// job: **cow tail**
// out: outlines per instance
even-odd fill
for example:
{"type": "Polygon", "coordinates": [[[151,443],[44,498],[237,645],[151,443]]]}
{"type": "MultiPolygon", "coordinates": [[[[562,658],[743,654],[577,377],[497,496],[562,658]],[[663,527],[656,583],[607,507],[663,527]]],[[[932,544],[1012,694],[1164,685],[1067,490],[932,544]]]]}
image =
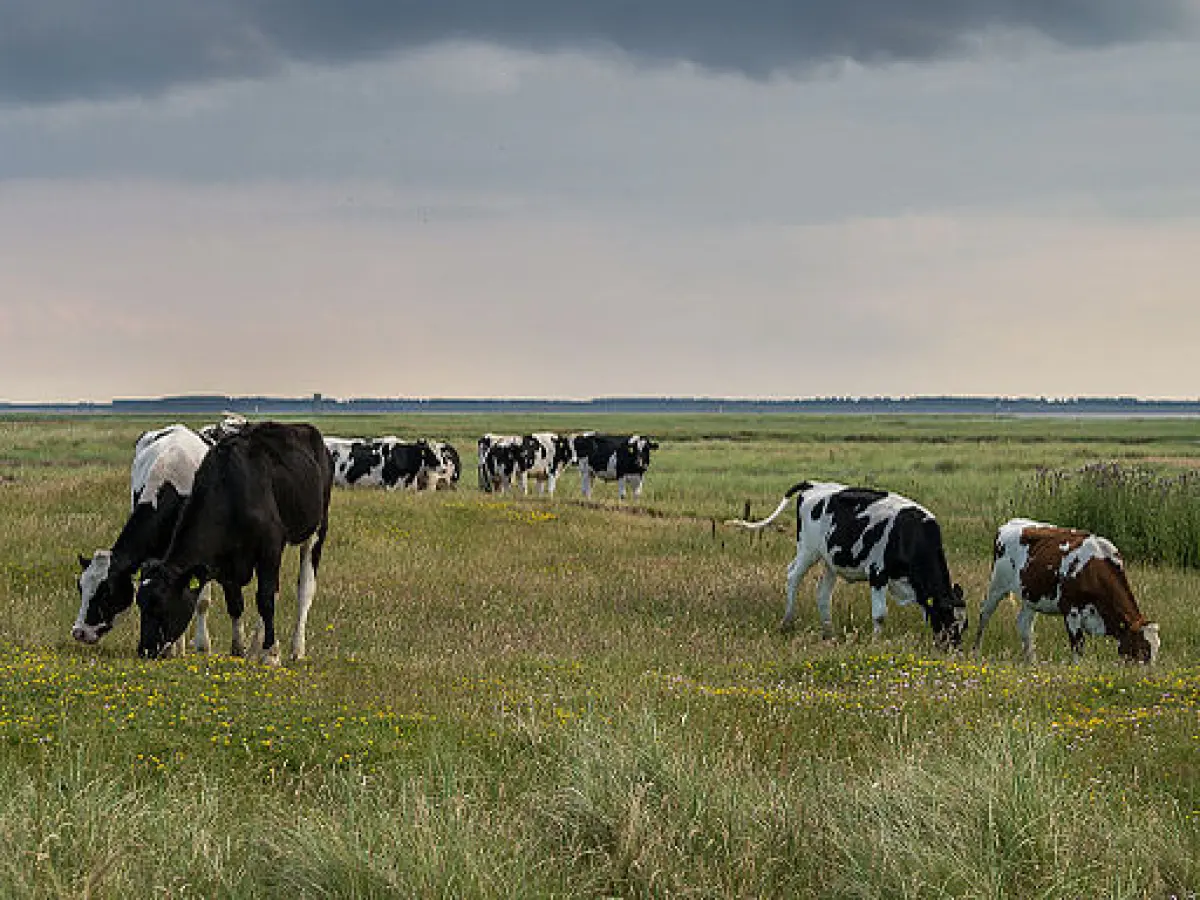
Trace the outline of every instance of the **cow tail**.
{"type": "Polygon", "coordinates": [[[802,481],[788,489],[774,511],[765,519],[752,522],[740,519],[726,520],[725,524],[734,525],[751,530],[760,530],[767,527],[778,518],[795,495],[811,488],[813,483],[807,481],[802,481]]]}
{"type": "Polygon", "coordinates": [[[785,494],[785,499],[789,499],[798,493],[801,493],[813,487],[812,482],[806,480],[796,484],[789,488],[785,494]]]}

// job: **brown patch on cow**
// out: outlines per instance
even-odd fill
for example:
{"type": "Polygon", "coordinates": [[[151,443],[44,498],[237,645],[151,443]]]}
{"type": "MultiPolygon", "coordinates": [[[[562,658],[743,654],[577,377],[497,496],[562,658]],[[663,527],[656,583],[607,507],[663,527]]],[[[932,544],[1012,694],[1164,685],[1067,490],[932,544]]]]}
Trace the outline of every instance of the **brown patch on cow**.
{"type": "Polygon", "coordinates": [[[1022,531],[1020,540],[1028,549],[1028,559],[1020,574],[1023,591],[1030,600],[1050,598],[1059,590],[1058,608],[1065,617],[1073,608],[1082,611],[1090,604],[1100,616],[1107,634],[1117,639],[1120,655],[1133,658],[1149,658],[1149,646],[1140,631],[1148,621],[1140,612],[1123,568],[1114,559],[1093,557],[1070,577],[1060,577],[1059,572],[1064,558],[1079,548],[1091,535],[1086,531],[1055,527],[1030,527],[1022,531]]]}
{"type": "MultiPolygon", "coordinates": [[[[1033,602],[1053,597],[1059,586],[1059,571],[1063,558],[1081,545],[1089,535],[1085,531],[1056,527],[1029,527],[1021,531],[1020,542],[1028,548],[1028,557],[1024,567],[1019,574],[1024,595],[1033,602]]],[[[1060,600],[1059,608],[1065,611],[1060,600]]]]}

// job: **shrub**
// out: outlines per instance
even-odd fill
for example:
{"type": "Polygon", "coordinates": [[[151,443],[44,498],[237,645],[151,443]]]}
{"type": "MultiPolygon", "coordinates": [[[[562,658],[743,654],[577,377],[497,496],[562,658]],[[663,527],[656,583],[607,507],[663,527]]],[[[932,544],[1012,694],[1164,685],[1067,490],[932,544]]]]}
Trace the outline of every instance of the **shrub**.
{"type": "Polygon", "coordinates": [[[1018,514],[1064,526],[1086,529],[1111,539],[1128,558],[1200,569],[1200,472],[1166,475],[1144,468],[1112,462],[1090,463],[1075,471],[1041,470],[1020,494],[1017,509],[1018,514]]]}

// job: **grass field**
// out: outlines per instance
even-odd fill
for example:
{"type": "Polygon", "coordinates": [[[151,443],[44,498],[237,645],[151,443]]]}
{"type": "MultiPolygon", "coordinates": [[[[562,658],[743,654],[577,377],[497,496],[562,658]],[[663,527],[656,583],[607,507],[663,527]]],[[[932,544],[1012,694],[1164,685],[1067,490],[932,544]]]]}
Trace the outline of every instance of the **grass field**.
{"type": "MultiPolygon", "coordinates": [[[[455,417],[315,419],[327,434],[435,435],[458,445],[466,470],[459,490],[431,495],[335,490],[330,535],[308,631],[309,659],[275,670],[228,657],[228,618],[212,616],[217,653],[147,664],[134,658],[137,618],[130,613],[98,647],[77,646],[68,633],[78,607],[76,555],[111,544],[127,513],[130,451],[138,432],[163,422],[124,418],[0,419],[0,897],[187,897],[1195,897],[1200,876],[1200,572],[1128,559],[1142,610],[1162,624],[1162,655],[1154,670],[1121,666],[1112,641],[1090,639],[1084,664],[1072,666],[1062,622],[1040,619],[1037,667],[1021,664],[1011,599],[990,624],[982,658],[938,654],[917,611],[892,608],[883,640],[873,641],[866,587],[839,585],[833,599],[837,641],[819,641],[811,572],[802,588],[797,634],[780,636],[785,567],[795,547],[788,529],[753,538],[714,523],[743,512],[764,515],[795,480],[823,478],[892,488],[929,506],[942,522],[952,572],[968,591],[972,630],[988,576],[992,535],[1037,472],[1111,460],[1177,474],[1200,461],[1200,423],[1188,420],[1085,420],[749,416],[455,417]],[[648,432],[661,441],[640,504],[617,505],[612,484],[581,502],[576,474],[563,478],[556,500],[482,495],[474,485],[474,441],[480,433],[591,428],[648,432]]],[[[286,642],[294,614],[295,554],[288,553],[279,625],[286,642]]]]}

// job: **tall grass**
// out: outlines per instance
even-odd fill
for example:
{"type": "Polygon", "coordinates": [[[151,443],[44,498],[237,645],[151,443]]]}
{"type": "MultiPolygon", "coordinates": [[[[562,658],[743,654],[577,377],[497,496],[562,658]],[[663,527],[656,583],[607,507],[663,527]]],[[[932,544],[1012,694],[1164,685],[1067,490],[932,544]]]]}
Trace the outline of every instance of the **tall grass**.
{"type": "Polygon", "coordinates": [[[1089,530],[1109,538],[1130,558],[1190,568],[1200,568],[1200,472],[1188,471],[1172,474],[1160,474],[1148,468],[1116,462],[1088,464],[1076,470],[1043,470],[1025,486],[1020,506],[1023,514],[1055,524],[1089,530]]]}

